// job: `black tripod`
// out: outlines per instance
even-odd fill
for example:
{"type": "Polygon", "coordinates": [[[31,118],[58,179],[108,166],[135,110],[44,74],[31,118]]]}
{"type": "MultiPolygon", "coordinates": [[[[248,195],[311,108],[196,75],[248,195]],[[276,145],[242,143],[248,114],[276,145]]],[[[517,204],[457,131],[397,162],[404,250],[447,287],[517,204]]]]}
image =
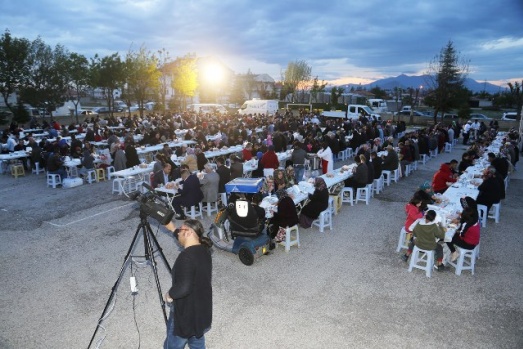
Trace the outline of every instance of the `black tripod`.
{"type": "Polygon", "coordinates": [[[162,311],[165,323],[167,323],[167,317],[165,309],[165,304],[158,275],[154,253],[158,250],[160,256],[169,272],[171,271],[170,267],[162,250],[151,228],[147,219],[147,213],[145,213],[143,209],[140,209],[140,223],[137,229],[123,263],[118,277],[113,287],[108,300],[100,317],[96,328],[91,338],[88,348],[90,348],[96,336],[97,332],[103,321],[104,316],[108,308],[114,297],[122,277],[127,267],[129,262],[133,256],[131,254],[134,249],[140,233],[141,232],[143,236],[145,252],[145,259],[151,263],[154,275],[159,298],[162,311]]]}

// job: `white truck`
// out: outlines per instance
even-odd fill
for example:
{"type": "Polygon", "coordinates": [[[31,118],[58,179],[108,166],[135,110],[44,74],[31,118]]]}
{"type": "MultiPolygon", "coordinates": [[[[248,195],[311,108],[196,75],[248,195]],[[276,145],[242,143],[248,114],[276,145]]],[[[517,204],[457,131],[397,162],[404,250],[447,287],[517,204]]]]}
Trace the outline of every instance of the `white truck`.
{"type": "Polygon", "coordinates": [[[375,112],[380,113],[388,112],[388,108],[387,103],[385,100],[381,99],[368,99],[368,102],[371,107],[375,112]]]}
{"type": "Polygon", "coordinates": [[[351,119],[358,119],[360,115],[364,116],[368,119],[372,121],[376,120],[377,121],[381,121],[381,116],[373,111],[369,106],[365,105],[352,104],[348,105],[347,112],[341,111],[325,111],[321,114],[326,117],[331,117],[351,119]]]}
{"type": "Polygon", "coordinates": [[[266,116],[275,114],[278,110],[278,100],[267,100],[253,99],[251,100],[245,101],[241,107],[238,112],[240,115],[259,114],[263,114],[266,116]]]}

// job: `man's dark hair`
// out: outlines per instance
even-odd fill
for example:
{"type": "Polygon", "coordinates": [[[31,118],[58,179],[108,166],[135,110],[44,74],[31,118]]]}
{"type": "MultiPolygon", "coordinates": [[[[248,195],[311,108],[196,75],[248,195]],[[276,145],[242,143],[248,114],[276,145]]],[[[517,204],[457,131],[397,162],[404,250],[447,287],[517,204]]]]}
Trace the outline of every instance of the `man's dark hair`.
{"type": "Polygon", "coordinates": [[[452,159],[449,163],[450,164],[458,164],[458,161],[456,159],[452,159]]]}
{"type": "Polygon", "coordinates": [[[430,222],[434,221],[434,220],[436,217],[436,212],[434,210],[430,210],[426,212],[425,216],[426,220],[430,222]]]}

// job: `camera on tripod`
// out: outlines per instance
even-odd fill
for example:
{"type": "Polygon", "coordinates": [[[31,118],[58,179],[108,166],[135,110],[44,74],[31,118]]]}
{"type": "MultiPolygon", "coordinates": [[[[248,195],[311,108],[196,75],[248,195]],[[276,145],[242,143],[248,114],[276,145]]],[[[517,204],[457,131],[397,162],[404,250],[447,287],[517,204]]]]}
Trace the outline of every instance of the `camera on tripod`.
{"type": "Polygon", "coordinates": [[[164,201],[162,197],[155,193],[153,188],[149,185],[147,183],[143,183],[143,187],[147,189],[146,193],[139,192],[130,198],[137,201],[140,203],[140,208],[141,212],[142,212],[158,221],[160,224],[165,225],[169,223],[172,219],[174,215],[174,211],[164,201]]]}

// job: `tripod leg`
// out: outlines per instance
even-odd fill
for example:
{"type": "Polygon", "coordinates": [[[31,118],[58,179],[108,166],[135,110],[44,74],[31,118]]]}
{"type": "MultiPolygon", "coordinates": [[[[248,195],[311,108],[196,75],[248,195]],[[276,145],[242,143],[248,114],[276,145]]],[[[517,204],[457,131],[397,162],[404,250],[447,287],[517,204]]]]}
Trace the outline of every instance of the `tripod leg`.
{"type": "Polygon", "coordinates": [[[156,249],[160,254],[162,260],[166,268],[171,272],[171,267],[166,258],[160,245],[155,236],[152,232],[150,225],[149,226],[147,222],[146,228],[151,232],[150,237],[152,241],[151,246],[156,247],[156,249]]]}
{"type": "MultiPolygon", "coordinates": [[[[165,303],[158,275],[157,264],[155,259],[153,250],[152,241],[154,241],[157,245],[157,241],[148,223],[143,226],[144,232],[144,243],[146,243],[145,248],[148,253],[150,262],[153,269],[153,273],[154,275],[161,308],[165,323],[167,324],[168,321],[165,309],[165,303]],[[147,236],[147,239],[145,239],[145,236],[147,236]]],[[[166,263],[166,259],[162,252],[162,257],[166,263]]],[[[168,269],[170,273],[170,268],[168,268],[168,269]]]]}
{"type": "Polygon", "coordinates": [[[89,343],[88,348],[90,348],[96,336],[98,330],[103,320],[103,318],[110,304],[113,299],[119,284],[128,264],[130,255],[133,250],[137,240],[140,230],[145,229],[145,228],[141,222],[136,231],[128,251],[124,258],[124,261],[122,265],[117,279],[115,283],[112,288],[111,293],[108,299],[100,317],[94,332],[89,343]]]}

